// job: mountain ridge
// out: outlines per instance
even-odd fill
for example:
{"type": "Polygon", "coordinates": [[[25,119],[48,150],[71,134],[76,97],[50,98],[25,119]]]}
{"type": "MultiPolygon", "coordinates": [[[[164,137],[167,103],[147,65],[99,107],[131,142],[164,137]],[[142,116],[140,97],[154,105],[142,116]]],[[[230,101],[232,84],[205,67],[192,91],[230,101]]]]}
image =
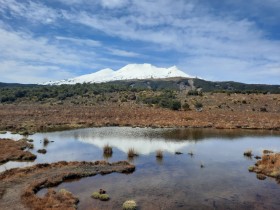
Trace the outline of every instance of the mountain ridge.
{"type": "Polygon", "coordinates": [[[109,68],[102,69],[94,73],[83,75],[65,80],[53,81],[42,83],[44,85],[59,85],[66,84],[89,83],[98,83],[114,81],[123,80],[146,79],[162,79],[175,77],[194,78],[180,70],[175,66],[167,68],[163,68],[157,67],[147,63],[143,64],[129,64],[115,71],[109,68]]]}

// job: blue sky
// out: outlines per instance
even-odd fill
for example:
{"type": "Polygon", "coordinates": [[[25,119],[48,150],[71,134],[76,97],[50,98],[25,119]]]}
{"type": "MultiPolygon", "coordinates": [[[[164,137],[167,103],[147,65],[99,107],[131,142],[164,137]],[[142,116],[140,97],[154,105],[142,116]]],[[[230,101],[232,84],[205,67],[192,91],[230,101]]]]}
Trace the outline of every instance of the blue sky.
{"type": "Polygon", "coordinates": [[[188,74],[193,75],[209,80],[221,81],[230,80],[252,83],[280,84],[280,0],[274,0],[210,0],[77,0],[0,0],[0,82],[35,83],[68,78],[96,71],[105,68],[111,68],[116,70],[130,63],[149,63],[161,67],[169,67],[175,65],[188,74]]]}

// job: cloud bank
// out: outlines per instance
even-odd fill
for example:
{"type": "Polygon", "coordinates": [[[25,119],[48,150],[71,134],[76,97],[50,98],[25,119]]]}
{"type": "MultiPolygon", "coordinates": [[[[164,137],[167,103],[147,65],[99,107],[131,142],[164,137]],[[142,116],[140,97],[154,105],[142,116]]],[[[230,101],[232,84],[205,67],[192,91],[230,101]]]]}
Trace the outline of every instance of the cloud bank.
{"type": "Polygon", "coordinates": [[[152,1],[120,0],[81,1],[73,0],[48,0],[43,2],[38,0],[0,0],[0,73],[2,82],[10,82],[33,83],[63,79],[93,72],[102,68],[110,68],[117,69],[129,63],[149,63],[164,67],[175,65],[189,74],[212,80],[233,80],[251,83],[263,83],[280,84],[280,57],[279,16],[280,2],[273,0],[264,1],[253,0],[249,6],[247,2],[229,0],[221,2],[216,0],[209,2],[198,0],[183,1],[159,0],[152,1]]]}

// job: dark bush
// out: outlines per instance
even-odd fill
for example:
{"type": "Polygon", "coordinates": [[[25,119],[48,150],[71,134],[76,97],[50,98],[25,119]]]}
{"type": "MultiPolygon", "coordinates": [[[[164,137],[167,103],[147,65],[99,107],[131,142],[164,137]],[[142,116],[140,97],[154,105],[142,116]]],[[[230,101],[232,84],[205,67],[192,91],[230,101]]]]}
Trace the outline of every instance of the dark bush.
{"type": "Polygon", "coordinates": [[[176,100],[175,100],[171,102],[173,103],[172,104],[171,109],[173,110],[177,110],[181,109],[181,102],[176,100]]]}

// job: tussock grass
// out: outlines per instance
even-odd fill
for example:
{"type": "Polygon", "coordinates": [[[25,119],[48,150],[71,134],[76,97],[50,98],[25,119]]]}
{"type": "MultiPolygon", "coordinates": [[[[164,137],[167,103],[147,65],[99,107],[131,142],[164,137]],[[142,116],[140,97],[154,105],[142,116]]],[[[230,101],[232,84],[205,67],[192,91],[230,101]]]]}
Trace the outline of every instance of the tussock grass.
{"type": "Polygon", "coordinates": [[[156,156],[158,159],[162,159],[163,157],[163,151],[161,150],[157,150],[156,152],[156,156]]]}
{"type": "Polygon", "coordinates": [[[247,150],[242,154],[247,157],[252,157],[253,155],[252,150],[247,150]]]}
{"type": "Polygon", "coordinates": [[[112,147],[107,144],[107,146],[106,144],[103,148],[103,154],[106,155],[112,155],[113,152],[112,147]]]}
{"type": "Polygon", "coordinates": [[[48,138],[45,137],[43,140],[44,147],[45,146],[47,146],[48,145],[50,141],[49,142],[48,138]]]}
{"type": "Polygon", "coordinates": [[[129,149],[127,154],[129,158],[134,158],[132,157],[138,156],[138,154],[135,150],[134,148],[131,148],[129,149]]]}

